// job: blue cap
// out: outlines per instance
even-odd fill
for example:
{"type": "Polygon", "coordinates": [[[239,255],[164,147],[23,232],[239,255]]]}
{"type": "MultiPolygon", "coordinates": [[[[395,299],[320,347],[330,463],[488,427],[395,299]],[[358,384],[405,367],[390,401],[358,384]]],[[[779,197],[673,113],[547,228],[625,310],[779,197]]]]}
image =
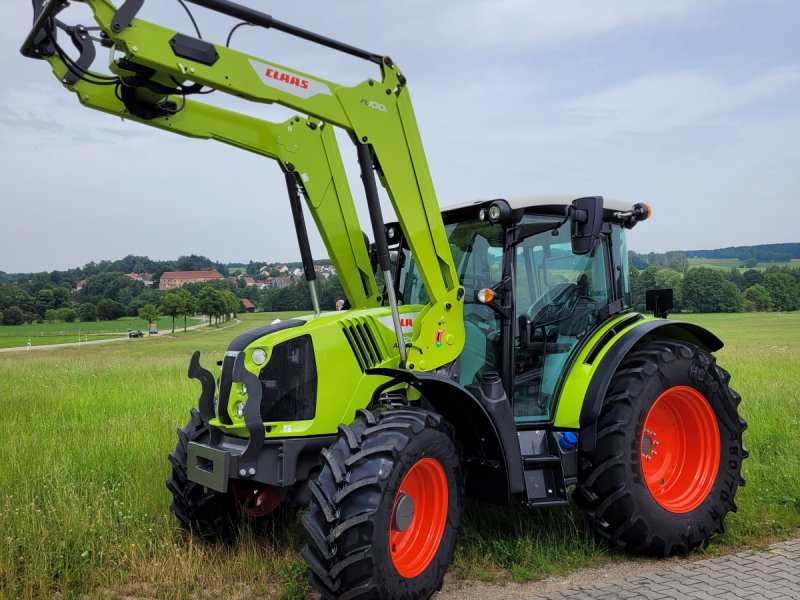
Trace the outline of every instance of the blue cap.
{"type": "Polygon", "coordinates": [[[573,432],[570,431],[563,433],[559,441],[561,448],[566,451],[571,450],[577,445],[578,440],[578,436],[573,432]]]}

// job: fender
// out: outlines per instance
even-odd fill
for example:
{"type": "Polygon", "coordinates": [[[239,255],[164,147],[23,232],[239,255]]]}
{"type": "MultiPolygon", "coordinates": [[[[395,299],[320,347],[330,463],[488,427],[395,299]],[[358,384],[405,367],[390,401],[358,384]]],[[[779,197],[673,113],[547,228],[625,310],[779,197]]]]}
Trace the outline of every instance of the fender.
{"type": "Polygon", "coordinates": [[[619,366],[630,352],[638,343],[657,340],[679,340],[696,345],[709,352],[714,352],[722,348],[724,344],[719,338],[705,328],[690,323],[660,319],[645,321],[628,329],[611,345],[602,358],[589,385],[580,413],[580,451],[592,451],[596,441],[596,424],[606,393],[619,366]]]}
{"type": "Polygon", "coordinates": [[[463,449],[472,451],[463,457],[468,495],[499,504],[509,504],[514,494],[526,492],[524,473],[517,432],[508,401],[503,395],[501,411],[488,410],[489,404],[481,389],[477,388],[473,391],[435,373],[387,368],[378,368],[365,371],[369,374],[386,376],[393,378],[376,389],[372,403],[376,402],[381,392],[401,382],[409,385],[420,392],[433,409],[454,427],[456,439],[463,449]]]}

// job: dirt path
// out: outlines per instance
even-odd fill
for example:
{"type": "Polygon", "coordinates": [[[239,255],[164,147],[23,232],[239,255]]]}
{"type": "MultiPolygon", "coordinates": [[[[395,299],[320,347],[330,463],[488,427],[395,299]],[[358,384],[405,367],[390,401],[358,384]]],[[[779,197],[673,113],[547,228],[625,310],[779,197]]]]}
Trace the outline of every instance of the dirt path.
{"type": "MultiPolygon", "coordinates": [[[[127,334],[122,337],[116,337],[97,340],[78,342],[70,342],[58,344],[51,344],[5,348],[0,348],[0,353],[5,352],[10,352],[31,351],[69,347],[92,345],[111,343],[130,340],[127,334]]],[[[212,330],[217,331],[224,329],[241,322],[241,320],[234,318],[231,322],[222,327],[212,330]]],[[[207,321],[199,324],[188,327],[187,330],[193,330],[208,326],[207,321]]],[[[160,337],[171,337],[172,334],[161,334],[160,337]]]]}

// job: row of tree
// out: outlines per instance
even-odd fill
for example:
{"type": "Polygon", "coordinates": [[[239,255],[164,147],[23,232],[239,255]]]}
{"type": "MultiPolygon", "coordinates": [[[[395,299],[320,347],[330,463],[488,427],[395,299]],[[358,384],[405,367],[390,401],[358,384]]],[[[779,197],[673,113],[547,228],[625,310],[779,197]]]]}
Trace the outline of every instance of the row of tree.
{"type": "Polygon", "coordinates": [[[188,317],[198,313],[208,316],[210,325],[228,320],[239,312],[240,306],[240,301],[232,291],[205,286],[196,297],[188,290],[183,288],[164,294],[158,305],[152,304],[146,304],[138,310],[138,316],[150,324],[156,322],[163,316],[172,317],[172,334],[175,330],[175,319],[183,317],[184,332],[186,331],[188,317]]]}
{"type": "Polygon", "coordinates": [[[697,312],[788,311],[800,310],[800,268],[771,267],[763,271],[753,269],[742,272],[735,267],[728,271],[701,267],[692,268],[683,273],[671,268],[649,267],[640,271],[634,268],[630,269],[632,297],[634,308],[645,311],[645,291],[654,288],[673,288],[675,310],[697,312]]]}

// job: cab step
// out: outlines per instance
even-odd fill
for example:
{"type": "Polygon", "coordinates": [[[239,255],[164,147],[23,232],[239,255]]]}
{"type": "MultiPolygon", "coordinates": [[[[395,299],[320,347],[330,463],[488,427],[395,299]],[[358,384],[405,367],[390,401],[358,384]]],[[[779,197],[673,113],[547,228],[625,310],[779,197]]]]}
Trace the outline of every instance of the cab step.
{"type": "Polygon", "coordinates": [[[560,446],[558,440],[560,433],[544,430],[526,430],[518,432],[518,436],[523,462],[528,501],[529,507],[549,507],[564,506],[568,504],[567,489],[567,478],[565,478],[564,465],[565,461],[572,462],[574,451],[564,451],[560,446]]]}

